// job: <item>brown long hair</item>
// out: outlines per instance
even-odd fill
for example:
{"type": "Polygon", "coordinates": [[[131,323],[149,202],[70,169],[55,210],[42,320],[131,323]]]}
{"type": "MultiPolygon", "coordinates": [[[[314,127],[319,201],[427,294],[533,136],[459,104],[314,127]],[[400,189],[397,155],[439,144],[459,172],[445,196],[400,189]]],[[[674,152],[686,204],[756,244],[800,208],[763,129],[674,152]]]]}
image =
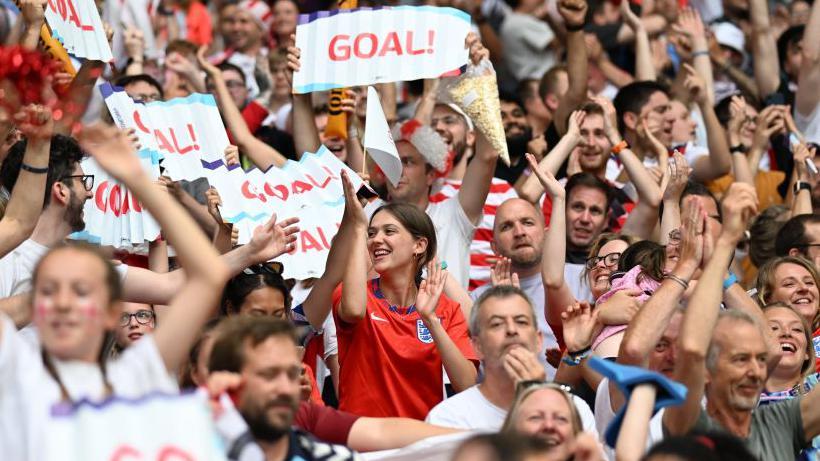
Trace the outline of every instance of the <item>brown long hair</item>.
{"type": "Polygon", "coordinates": [[[423,238],[427,240],[427,247],[425,252],[416,263],[415,272],[415,277],[416,285],[420,284],[422,270],[426,264],[436,256],[437,247],[436,232],[434,224],[428,215],[413,205],[401,203],[389,203],[378,208],[371,217],[370,224],[377,214],[383,211],[389,212],[416,240],[423,238]]]}

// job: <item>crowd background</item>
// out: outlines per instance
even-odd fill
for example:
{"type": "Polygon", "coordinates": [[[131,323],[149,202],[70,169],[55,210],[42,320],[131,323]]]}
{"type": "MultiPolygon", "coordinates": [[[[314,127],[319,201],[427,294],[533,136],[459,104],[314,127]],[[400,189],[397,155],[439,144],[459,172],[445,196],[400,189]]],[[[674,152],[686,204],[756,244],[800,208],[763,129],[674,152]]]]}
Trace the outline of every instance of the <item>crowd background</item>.
{"type": "MultiPolygon", "coordinates": [[[[438,100],[443,78],[375,85],[404,169],[393,185],[361,146],[366,126],[366,87],[343,89],[339,116],[327,93],[292,94],[293,73],[302,66],[295,38],[298,14],[338,8],[334,1],[224,0],[97,1],[115,56],[113,63],[75,60],[76,76],[59,69],[31,77],[25,95],[9,64],[19,55],[33,68],[53,69],[39,39],[48,0],[0,1],[0,39],[4,45],[0,89],[0,186],[0,458],[14,460],[43,459],[44,426],[52,404],[202,387],[214,398],[215,417],[237,411],[235,427],[222,433],[230,459],[355,459],[363,452],[400,448],[426,438],[471,431],[449,458],[461,460],[818,459],[820,436],[820,190],[820,5],[804,0],[432,0],[428,5],[457,8],[470,14],[472,33],[451,47],[466,47],[472,67],[490,60],[496,72],[509,165],[463,108],[438,100]],[[214,94],[232,145],[225,150],[226,164],[265,170],[325,146],[368,182],[380,197],[364,197],[344,174],[345,211],[321,278],[286,281],[275,258],[294,248],[299,217],[273,215],[244,246],[220,214],[220,192],[203,181],[152,180],[140,167],[134,133],[115,128],[95,86],[107,81],[123,88],[133,100],[147,104],[200,93],[214,94]],[[84,173],[79,161],[89,155],[132,192],[163,228],[145,256],[66,240],[85,227],[83,204],[92,197],[95,177],[84,173]],[[141,29],[122,20],[128,8],[144,8],[150,23],[141,29]]],[[[423,3],[359,1],[359,8],[423,3]]]]}

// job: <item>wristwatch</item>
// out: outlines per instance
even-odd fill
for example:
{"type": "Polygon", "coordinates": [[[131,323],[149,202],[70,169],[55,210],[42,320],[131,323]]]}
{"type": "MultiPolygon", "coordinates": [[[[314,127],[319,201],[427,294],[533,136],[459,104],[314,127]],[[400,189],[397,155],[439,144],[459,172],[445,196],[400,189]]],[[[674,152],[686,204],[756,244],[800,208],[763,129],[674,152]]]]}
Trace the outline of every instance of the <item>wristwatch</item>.
{"type": "Polygon", "coordinates": [[[592,351],[590,347],[588,347],[576,352],[567,352],[567,355],[561,361],[570,366],[577,366],[586,358],[591,355],[592,351]]]}
{"type": "Polygon", "coordinates": [[[737,144],[739,145],[733,146],[730,149],[730,153],[734,154],[735,153],[747,154],[749,149],[747,147],[742,144],[737,144]]]}
{"type": "Polygon", "coordinates": [[[811,186],[808,182],[802,181],[796,181],[794,185],[794,187],[793,191],[795,196],[798,195],[801,190],[804,190],[811,191],[811,186]]]}

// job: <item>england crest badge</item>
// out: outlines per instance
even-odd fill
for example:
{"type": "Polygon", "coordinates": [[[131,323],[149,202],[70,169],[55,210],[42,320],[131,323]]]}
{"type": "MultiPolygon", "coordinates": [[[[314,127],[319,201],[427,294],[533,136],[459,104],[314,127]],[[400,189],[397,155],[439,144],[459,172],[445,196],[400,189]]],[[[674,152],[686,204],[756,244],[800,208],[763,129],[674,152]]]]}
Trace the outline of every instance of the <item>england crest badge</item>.
{"type": "Polygon", "coordinates": [[[433,343],[433,339],[432,335],[429,330],[424,324],[424,323],[421,319],[417,319],[417,337],[422,343],[427,344],[433,343]]]}

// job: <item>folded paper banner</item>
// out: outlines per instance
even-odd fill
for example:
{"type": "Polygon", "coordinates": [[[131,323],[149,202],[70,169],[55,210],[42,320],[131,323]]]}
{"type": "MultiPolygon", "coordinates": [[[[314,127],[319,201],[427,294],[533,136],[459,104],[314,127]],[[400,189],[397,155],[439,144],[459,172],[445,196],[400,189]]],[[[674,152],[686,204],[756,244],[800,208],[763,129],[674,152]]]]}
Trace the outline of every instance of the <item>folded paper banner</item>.
{"type": "Polygon", "coordinates": [[[247,204],[241,208],[256,210],[255,214],[247,213],[240,216],[228,215],[223,209],[223,218],[239,227],[239,244],[248,242],[255,227],[264,223],[275,213],[278,220],[296,216],[300,218],[295,250],[276,259],[284,265],[284,277],[301,280],[322,275],[333,238],[336,234],[344,211],[344,198],[341,180],[341,172],[346,171],[356,191],[365,184],[360,177],[322,145],[318,153],[304,153],[299,162],[289,161],[281,168],[274,167],[265,172],[254,170],[249,171],[243,184],[237,189],[217,189],[225,202],[226,197],[238,198],[247,204]]]}
{"type": "Polygon", "coordinates": [[[300,70],[294,74],[294,93],[306,93],[350,86],[439,77],[446,74],[458,74],[468,61],[468,50],[464,48],[464,41],[470,29],[470,18],[467,13],[452,8],[399,6],[374,9],[362,8],[347,10],[321,11],[300,16],[296,34],[296,46],[302,50],[300,70]]]}
{"type": "Polygon", "coordinates": [[[45,9],[45,17],[54,37],[59,40],[70,54],[78,57],[107,62],[111,62],[113,58],[100,15],[94,0],[49,0],[45,9]]]}
{"type": "Polygon", "coordinates": [[[44,438],[43,459],[69,461],[136,459],[153,460],[165,459],[184,460],[219,461],[226,460],[224,442],[215,428],[207,397],[203,391],[180,395],[154,393],[136,399],[114,398],[101,403],[95,403],[83,400],[75,405],[61,404],[52,408],[50,417],[42,429],[49,436],[44,438]]]}
{"type": "Polygon", "coordinates": [[[367,121],[366,130],[364,136],[364,147],[389,180],[395,187],[398,183],[402,172],[402,165],[383,110],[378,93],[373,86],[369,86],[366,111],[367,121]]]}
{"type": "MultiPolygon", "coordinates": [[[[229,167],[224,162],[224,150],[229,142],[212,96],[199,94],[164,102],[136,103],[121,89],[104,83],[100,89],[116,124],[123,128],[134,128],[142,148],[139,156],[154,166],[161,160],[166,175],[175,180],[195,180],[204,176],[222,197],[221,216],[238,228],[240,245],[249,242],[255,228],[265,223],[275,213],[279,220],[297,216],[301,219],[296,251],[279,259],[285,263],[285,277],[300,279],[320,276],[323,272],[331,240],[335,236],[344,208],[344,198],[340,172],[346,171],[357,191],[365,182],[323,145],[317,153],[304,153],[299,161],[289,161],[281,167],[273,167],[264,172],[256,169],[245,172],[237,165],[229,167]]],[[[145,222],[131,223],[139,217],[134,213],[116,216],[111,209],[98,220],[89,220],[88,233],[98,235],[104,230],[107,235],[133,240],[137,239],[132,232],[152,230],[145,222]]],[[[99,210],[93,209],[85,215],[97,214],[99,210]]],[[[129,203],[129,209],[134,210],[134,203],[129,203]]]]}

